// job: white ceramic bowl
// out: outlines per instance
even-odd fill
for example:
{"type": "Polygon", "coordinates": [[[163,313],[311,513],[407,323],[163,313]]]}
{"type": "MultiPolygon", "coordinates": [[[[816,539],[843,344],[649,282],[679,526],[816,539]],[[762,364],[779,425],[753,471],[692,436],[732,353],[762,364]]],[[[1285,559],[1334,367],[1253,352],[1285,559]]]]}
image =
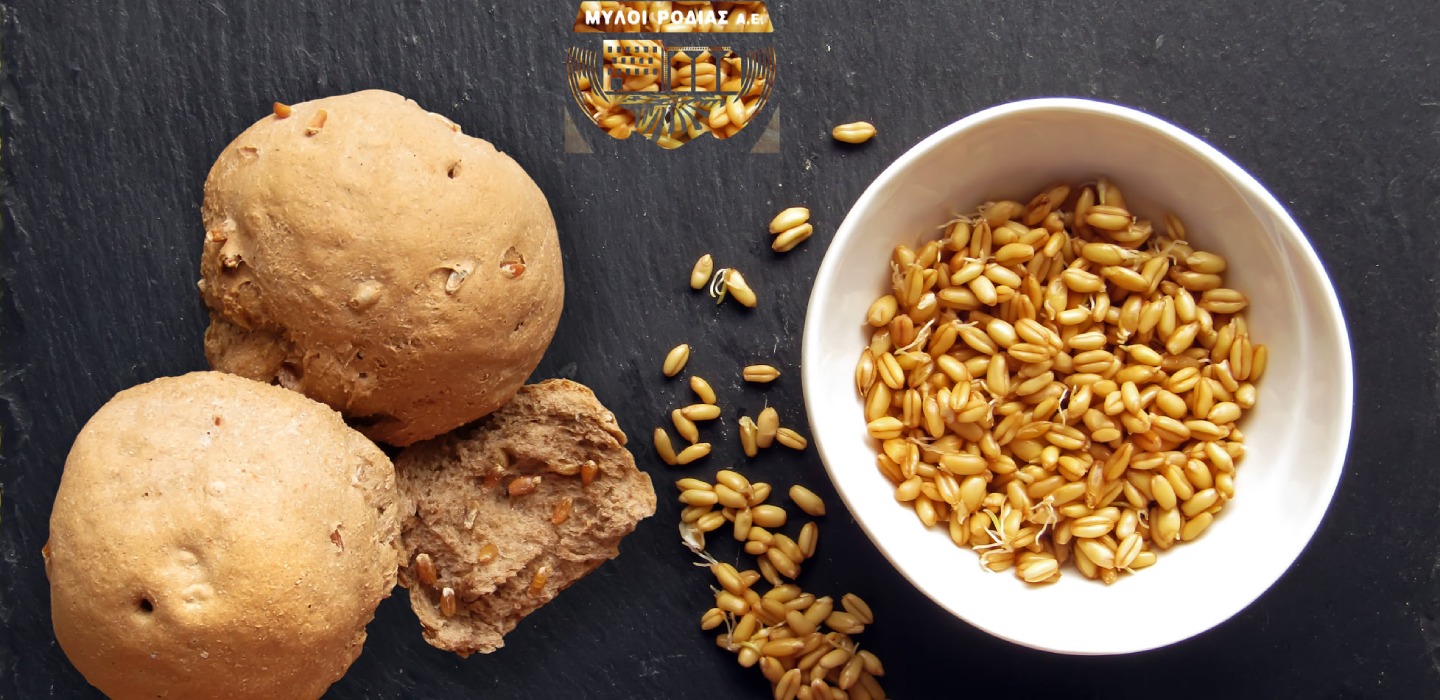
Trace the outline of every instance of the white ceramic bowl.
{"type": "Polygon", "coordinates": [[[1162,647],[1201,633],[1238,613],[1273,584],[1301,552],[1325,513],[1342,471],[1352,416],[1352,365],[1347,336],[1336,296],[1316,255],[1284,208],[1246,172],[1215,149],[1171,124],[1134,110],[1086,100],[1036,99],[994,107],[954,123],[918,144],[882,173],[851,209],[824,258],[810,298],[802,354],[802,382],[814,440],[837,490],[871,539],[904,576],[939,605],[990,634],[1030,647],[1069,654],[1119,654],[1162,647]],[[1026,199],[1057,179],[1078,182],[1103,174],[1117,182],[1133,211],[1159,222],[1168,210],[1180,215],[1197,247],[1223,254],[1230,263],[1226,285],[1245,291],[1253,301],[1247,315],[1253,337],[1270,346],[1268,368],[1258,387],[1258,403],[1243,421],[1248,453],[1237,472],[1236,495],[1200,540],[1161,553],[1157,564],[1111,586],[1087,580],[1067,565],[1059,583],[1038,587],[1025,585],[1012,573],[983,572],[973,551],[955,547],[941,528],[925,531],[912,510],[893,499],[893,487],[879,474],[852,376],[869,334],[864,321],[869,304],[889,288],[889,253],[896,244],[914,245],[938,236],[937,225],[992,198],[1026,199]]]}

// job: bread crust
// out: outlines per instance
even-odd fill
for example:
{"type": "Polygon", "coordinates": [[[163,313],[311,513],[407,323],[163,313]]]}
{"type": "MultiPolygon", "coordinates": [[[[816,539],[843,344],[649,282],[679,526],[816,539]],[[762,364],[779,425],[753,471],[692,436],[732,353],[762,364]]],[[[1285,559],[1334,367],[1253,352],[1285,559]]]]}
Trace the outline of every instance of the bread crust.
{"type": "Polygon", "coordinates": [[[88,681],[112,698],[319,698],[359,655],[375,606],[393,590],[399,561],[400,499],[391,462],[374,444],[344,424],[337,412],[292,392],[227,374],[204,372],[158,380],[123,391],[102,407],[81,430],[68,457],[51,517],[44,561],[50,582],[54,631],[63,650],[88,681]]]}
{"type": "Polygon", "coordinates": [[[657,501],[648,475],[638,470],[616,420],[587,387],[567,380],[551,380],[523,387],[511,401],[480,423],[448,436],[412,446],[395,458],[401,487],[415,511],[405,520],[403,537],[408,565],[400,570],[400,583],[409,589],[411,605],[430,644],[465,656],[475,652],[489,653],[503,646],[503,637],[525,617],[605,561],[618,555],[619,541],[634,530],[640,520],[653,514],[657,501]],[[438,579],[433,586],[420,581],[415,560],[422,552],[432,559],[438,579]],[[446,586],[456,592],[457,611],[452,617],[441,613],[441,593],[446,586]],[[532,492],[510,496],[512,482],[540,477],[532,492]],[[588,461],[594,464],[594,479],[586,486],[581,472],[588,461]],[[493,560],[483,563],[488,543],[497,548],[493,560]],[[568,516],[556,517],[565,499],[569,499],[568,516]],[[537,573],[545,571],[543,584],[535,586],[537,573]]]}
{"type": "Polygon", "coordinates": [[[204,346],[212,368],[289,387],[340,411],[371,439],[402,446],[438,435],[484,416],[510,398],[537,365],[557,327],[564,296],[563,273],[555,222],[543,193],[513,159],[399,95],[373,90],[295,104],[288,117],[269,116],[255,123],[222,151],[206,179],[202,212],[206,235],[201,262],[201,293],[212,315],[204,346]]]}

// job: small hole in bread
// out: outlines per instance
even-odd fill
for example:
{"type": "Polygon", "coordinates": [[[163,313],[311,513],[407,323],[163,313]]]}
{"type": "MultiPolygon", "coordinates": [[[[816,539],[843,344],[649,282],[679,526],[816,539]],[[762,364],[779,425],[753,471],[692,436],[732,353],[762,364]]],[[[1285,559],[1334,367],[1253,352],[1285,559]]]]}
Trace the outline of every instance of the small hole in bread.
{"type": "Polygon", "coordinates": [[[141,596],[137,602],[137,610],[143,614],[147,615],[154,612],[154,608],[153,603],[148,596],[141,596]]]}
{"type": "Polygon", "coordinates": [[[502,257],[500,265],[503,272],[512,279],[517,279],[525,273],[526,269],[524,256],[513,246],[507,249],[502,257]]]}
{"type": "Polygon", "coordinates": [[[459,175],[461,168],[461,161],[457,161],[450,165],[447,171],[447,176],[451,179],[455,179],[459,175]]]}
{"type": "Polygon", "coordinates": [[[277,373],[276,378],[279,385],[287,389],[298,391],[303,371],[300,366],[290,362],[284,362],[277,373]]]}

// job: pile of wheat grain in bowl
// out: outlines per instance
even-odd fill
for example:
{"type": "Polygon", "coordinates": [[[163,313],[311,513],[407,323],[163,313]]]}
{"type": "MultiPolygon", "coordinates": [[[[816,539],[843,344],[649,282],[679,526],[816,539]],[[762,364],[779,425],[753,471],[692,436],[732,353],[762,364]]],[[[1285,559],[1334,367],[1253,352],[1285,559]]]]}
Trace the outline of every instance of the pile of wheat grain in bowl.
{"type": "Polygon", "coordinates": [[[944,524],[955,544],[975,548],[982,566],[996,572],[1012,568],[1026,583],[1053,583],[1070,560],[1084,576],[1113,584],[1121,574],[1152,566],[1159,551],[1200,536],[1235,493],[1236,464],[1246,453],[1240,418],[1256,402],[1256,386],[1267,362],[1267,347],[1253,343],[1243,314],[1249,299],[1224,283],[1225,258],[1193,247],[1179,218],[1167,216],[1162,232],[1130,212],[1118,187],[1104,179],[1079,187],[1055,184],[1028,202],[994,201],[943,226],[944,237],[916,248],[895,247],[891,262],[893,291],[872,303],[866,321],[874,331],[855,371],[870,436],[879,442],[878,467],[927,528],[944,524]]]}

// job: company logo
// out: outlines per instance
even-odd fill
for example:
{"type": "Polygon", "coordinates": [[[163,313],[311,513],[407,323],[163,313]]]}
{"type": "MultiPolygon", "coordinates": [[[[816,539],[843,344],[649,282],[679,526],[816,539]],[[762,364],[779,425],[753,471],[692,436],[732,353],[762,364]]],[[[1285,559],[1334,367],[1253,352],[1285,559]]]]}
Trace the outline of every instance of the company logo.
{"type": "Polygon", "coordinates": [[[589,120],[614,139],[628,139],[636,134],[666,149],[673,149],[707,135],[726,140],[757,121],[772,93],[776,74],[776,56],[773,47],[744,47],[736,34],[768,34],[774,29],[764,2],[712,3],[582,2],[574,24],[575,33],[593,36],[591,45],[573,46],[567,51],[566,72],[572,97],[589,120]],[[664,34],[663,38],[606,38],[616,34],[664,34]],[[703,34],[731,34],[715,44],[704,40],[703,34]]]}

